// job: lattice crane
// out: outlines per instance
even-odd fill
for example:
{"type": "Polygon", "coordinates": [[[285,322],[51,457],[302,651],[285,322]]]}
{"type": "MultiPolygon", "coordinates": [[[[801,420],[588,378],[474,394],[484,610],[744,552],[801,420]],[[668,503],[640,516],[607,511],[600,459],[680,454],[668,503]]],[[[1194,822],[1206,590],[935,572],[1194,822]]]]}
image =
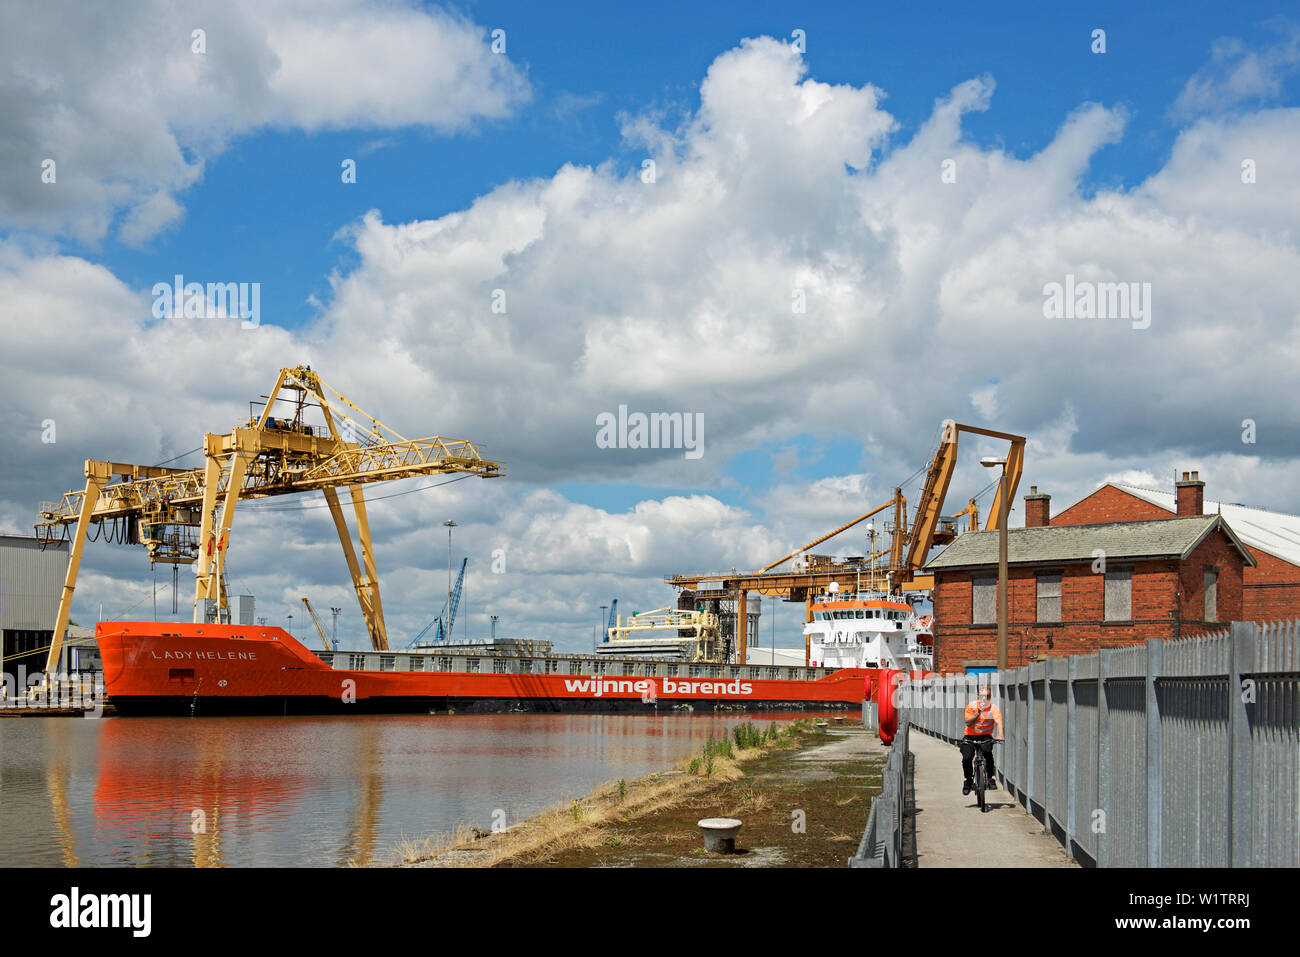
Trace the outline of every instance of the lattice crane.
{"type": "Polygon", "coordinates": [[[55,672],[89,526],[111,523],[118,541],[147,547],[151,560],[195,565],[194,621],[199,622],[212,602],[219,616],[227,606],[223,575],[235,508],[240,500],[321,490],[330,509],[373,647],[387,651],[388,643],[363,491],[364,484],[442,473],[465,473],[487,478],[503,476],[501,463],[484,459],[472,442],[438,436],[407,440],[325,383],[309,366],[282,369],[260,413],[229,433],[204,435],[204,467],[181,469],[86,460],[86,487],[66,493],[59,503],[43,503],[36,537],[49,541],[59,530],[65,538],[71,529],[70,557],[46,671],[55,672]],[[355,518],[361,558],[360,562],[337,494],[340,487],[347,488],[355,518]],[[320,408],[325,425],[306,424],[303,413],[310,408],[320,408]],[[273,416],[277,402],[289,402],[291,415],[273,416]]]}
{"type": "Polygon", "coordinates": [[[427,624],[412,640],[407,647],[415,648],[424,637],[431,629],[435,629],[433,641],[439,643],[447,641],[453,628],[459,604],[468,560],[467,556],[463,562],[453,590],[439,615],[427,624]]]}

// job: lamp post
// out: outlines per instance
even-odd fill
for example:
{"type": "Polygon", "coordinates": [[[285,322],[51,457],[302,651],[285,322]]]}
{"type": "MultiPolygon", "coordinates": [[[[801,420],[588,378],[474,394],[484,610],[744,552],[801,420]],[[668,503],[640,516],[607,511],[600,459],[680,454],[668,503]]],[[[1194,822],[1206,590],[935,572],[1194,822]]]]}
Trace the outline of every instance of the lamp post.
{"type": "Polygon", "coordinates": [[[333,617],[332,628],[332,639],[331,643],[334,649],[338,650],[337,633],[337,619],[341,611],[341,607],[331,607],[330,610],[333,617]]]}
{"type": "Polygon", "coordinates": [[[1001,466],[998,495],[999,503],[998,525],[999,529],[999,557],[997,613],[997,666],[1000,672],[1008,668],[1008,639],[1007,635],[1008,599],[1008,495],[1006,485],[1006,466],[1007,462],[1006,458],[983,457],[980,464],[988,468],[1001,466]]]}
{"type": "Polygon", "coordinates": [[[451,638],[451,600],[452,588],[451,579],[452,529],[458,524],[449,519],[442,524],[448,528],[448,546],[447,611],[447,622],[448,626],[446,631],[445,640],[450,642],[451,638]]]}
{"type": "Polygon", "coordinates": [[[292,638],[293,636],[292,623],[293,619],[293,615],[289,614],[287,617],[288,621],[288,631],[292,638]]]}

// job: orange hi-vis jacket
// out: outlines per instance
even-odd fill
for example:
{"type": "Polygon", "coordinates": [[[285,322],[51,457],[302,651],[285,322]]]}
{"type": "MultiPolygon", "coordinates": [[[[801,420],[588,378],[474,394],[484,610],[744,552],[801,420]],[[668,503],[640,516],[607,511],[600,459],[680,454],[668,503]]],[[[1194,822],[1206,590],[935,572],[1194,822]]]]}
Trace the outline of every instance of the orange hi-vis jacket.
{"type": "Polygon", "coordinates": [[[970,722],[973,718],[975,723],[966,725],[965,734],[973,736],[982,736],[991,735],[996,725],[1002,725],[1002,716],[997,705],[991,703],[987,711],[980,711],[977,702],[971,702],[966,706],[964,717],[965,721],[970,722]]]}

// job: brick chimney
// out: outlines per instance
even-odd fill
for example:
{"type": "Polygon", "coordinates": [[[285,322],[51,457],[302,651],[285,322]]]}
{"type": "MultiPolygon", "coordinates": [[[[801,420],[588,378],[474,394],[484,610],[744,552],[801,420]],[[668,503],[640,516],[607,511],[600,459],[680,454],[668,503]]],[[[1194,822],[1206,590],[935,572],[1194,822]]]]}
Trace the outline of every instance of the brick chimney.
{"type": "Polygon", "coordinates": [[[1204,482],[1198,479],[1200,474],[1196,471],[1188,472],[1184,471],[1182,475],[1182,480],[1176,483],[1176,513],[1178,517],[1199,516],[1203,515],[1204,491],[1204,482]]]}
{"type": "Polygon", "coordinates": [[[1050,525],[1050,494],[1038,493],[1036,486],[1031,486],[1030,494],[1026,495],[1024,499],[1025,505],[1025,527],[1041,527],[1050,525]]]}

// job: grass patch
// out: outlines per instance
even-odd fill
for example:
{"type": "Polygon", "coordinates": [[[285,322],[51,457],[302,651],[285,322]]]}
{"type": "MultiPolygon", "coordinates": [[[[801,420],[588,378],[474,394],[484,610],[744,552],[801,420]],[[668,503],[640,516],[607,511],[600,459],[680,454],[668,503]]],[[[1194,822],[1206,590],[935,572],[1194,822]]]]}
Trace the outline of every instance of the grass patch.
{"type": "MultiPolygon", "coordinates": [[[[630,781],[623,779],[608,783],[581,800],[567,800],[501,833],[487,835],[470,827],[460,827],[450,834],[418,840],[403,839],[395,848],[393,865],[426,864],[439,857],[438,864],[456,867],[488,867],[505,864],[527,864],[548,859],[565,850],[623,847],[641,841],[624,833],[613,833],[614,826],[692,801],[719,784],[736,782],[745,776],[739,764],[757,759],[770,752],[796,747],[815,731],[813,719],[804,719],[778,730],[774,723],[764,732],[749,722],[720,737],[708,736],[699,754],[679,763],[674,774],[654,774],[630,781]]],[[[751,785],[738,793],[740,807],[751,813],[766,807],[770,799],[751,785]]],[[[663,845],[672,845],[675,835],[663,834],[663,845]]]]}

